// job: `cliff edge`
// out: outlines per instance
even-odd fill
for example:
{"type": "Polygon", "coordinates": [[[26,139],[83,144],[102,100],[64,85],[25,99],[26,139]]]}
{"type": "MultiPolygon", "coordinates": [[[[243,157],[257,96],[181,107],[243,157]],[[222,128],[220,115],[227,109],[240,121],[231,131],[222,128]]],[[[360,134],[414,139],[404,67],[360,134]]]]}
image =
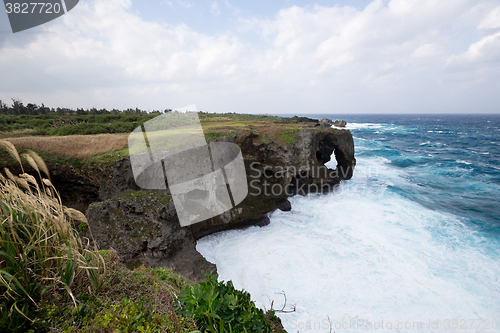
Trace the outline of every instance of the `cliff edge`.
{"type": "Polygon", "coordinates": [[[179,222],[169,190],[153,192],[142,191],[134,184],[129,157],[121,158],[115,165],[102,171],[108,176],[99,183],[99,198],[103,201],[91,203],[86,213],[94,238],[101,248],[114,248],[129,265],[142,264],[169,268],[192,280],[203,280],[202,270],[215,271],[215,266],[204,259],[195,249],[197,239],[216,232],[253,225],[266,226],[269,222],[269,214],[277,209],[290,210],[291,206],[287,198],[294,195],[305,195],[309,193],[324,193],[332,190],[342,181],[352,177],[355,164],[353,139],[350,131],[309,125],[286,127],[273,125],[266,128],[249,127],[242,129],[227,125],[217,128],[217,135],[207,135],[212,141],[237,143],[243,154],[249,192],[246,198],[234,208],[220,215],[187,227],[180,227],[179,222]],[[329,162],[333,153],[337,163],[335,168],[326,168],[325,163],[329,162]]]}

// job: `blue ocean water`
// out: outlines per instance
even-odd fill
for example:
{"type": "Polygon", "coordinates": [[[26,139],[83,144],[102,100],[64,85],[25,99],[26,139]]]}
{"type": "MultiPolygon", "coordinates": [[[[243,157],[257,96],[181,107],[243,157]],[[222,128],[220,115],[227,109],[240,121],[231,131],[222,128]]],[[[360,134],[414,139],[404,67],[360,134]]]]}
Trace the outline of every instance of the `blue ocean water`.
{"type": "Polygon", "coordinates": [[[198,242],[197,249],[210,261],[216,263],[220,279],[233,281],[235,286],[249,291],[259,307],[281,309],[286,295],[286,313],[278,313],[288,332],[356,332],[363,331],[390,332],[500,332],[500,115],[316,115],[317,118],[345,119],[354,136],[357,164],[353,177],[330,194],[291,198],[293,211],[273,213],[269,227],[229,231],[205,237],[198,242]]]}

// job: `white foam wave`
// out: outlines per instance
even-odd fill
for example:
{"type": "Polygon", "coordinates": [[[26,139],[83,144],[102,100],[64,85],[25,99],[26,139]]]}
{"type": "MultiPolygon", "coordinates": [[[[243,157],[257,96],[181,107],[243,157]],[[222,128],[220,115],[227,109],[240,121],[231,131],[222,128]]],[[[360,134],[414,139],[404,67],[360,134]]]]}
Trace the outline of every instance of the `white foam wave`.
{"type": "Polygon", "coordinates": [[[361,129],[378,129],[383,127],[384,126],[383,124],[373,123],[347,123],[346,127],[344,128],[352,130],[361,129]]]}
{"type": "MultiPolygon", "coordinates": [[[[395,185],[410,185],[402,171],[391,167],[384,158],[359,159],[354,179],[342,184],[336,193],[292,198],[293,211],[273,213],[270,225],[264,228],[255,227],[211,235],[198,241],[197,249],[211,262],[215,262],[221,279],[233,281],[236,287],[249,291],[259,307],[269,308],[273,299],[275,308],[280,308],[283,297],[280,292],[285,291],[289,305],[296,304],[296,312],[279,315],[289,332],[329,331],[313,323],[325,324],[330,317],[336,331],[336,325],[353,321],[388,322],[421,322],[425,325],[419,330],[403,329],[398,332],[450,332],[452,330],[427,328],[429,320],[439,320],[469,318],[494,318],[500,311],[500,267],[497,260],[499,243],[470,229],[453,216],[428,209],[395,194],[388,189],[395,185]]],[[[340,329],[344,331],[359,331],[354,329],[340,329]]]]}
{"type": "Polygon", "coordinates": [[[388,132],[393,133],[403,133],[408,134],[416,131],[416,128],[406,127],[398,125],[392,124],[368,123],[348,123],[345,128],[353,131],[360,130],[371,130],[375,133],[384,133],[388,132]]]}

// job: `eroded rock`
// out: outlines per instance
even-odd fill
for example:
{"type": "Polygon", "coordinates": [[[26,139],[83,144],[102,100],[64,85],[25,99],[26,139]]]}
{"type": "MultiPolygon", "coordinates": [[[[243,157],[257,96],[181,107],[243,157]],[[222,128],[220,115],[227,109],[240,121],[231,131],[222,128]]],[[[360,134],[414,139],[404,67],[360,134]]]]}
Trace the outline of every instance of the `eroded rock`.
{"type": "Polygon", "coordinates": [[[130,265],[143,264],[147,266],[168,268],[194,281],[204,280],[203,271],[207,270],[215,272],[215,266],[204,259],[195,249],[195,240],[190,229],[180,227],[171,196],[167,194],[143,191],[127,191],[121,195],[104,201],[92,204],[87,211],[87,216],[94,239],[101,249],[114,248],[122,260],[130,265]]]}
{"type": "Polygon", "coordinates": [[[319,119],[319,124],[326,127],[330,127],[334,124],[332,120],[325,118],[320,120],[319,119]]]}
{"type": "Polygon", "coordinates": [[[95,239],[101,248],[113,247],[125,261],[143,263],[148,265],[168,267],[188,278],[196,280],[203,279],[202,270],[215,270],[215,266],[207,262],[195,249],[195,243],[197,239],[216,232],[255,225],[262,226],[269,224],[269,214],[278,209],[286,211],[292,208],[287,198],[296,194],[304,195],[317,192],[324,193],[332,190],[340,181],[352,178],[355,163],[353,138],[349,131],[330,128],[301,128],[294,137],[294,142],[286,145],[258,140],[258,135],[250,131],[237,135],[217,138],[216,141],[234,142],[240,146],[244,159],[249,193],[243,201],[232,209],[220,215],[184,228],[180,227],[173,202],[170,198],[168,190],[163,192],[152,192],[138,191],[133,179],[128,158],[119,161],[109,180],[101,184],[99,195],[107,199],[103,202],[91,204],[86,214],[95,239]],[[329,161],[333,153],[337,162],[336,168],[328,168],[323,165],[329,161]]]}
{"type": "Polygon", "coordinates": [[[333,126],[341,128],[344,128],[347,124],[348,123],[344,120],[337,120],[333,122],[333,126]]]}

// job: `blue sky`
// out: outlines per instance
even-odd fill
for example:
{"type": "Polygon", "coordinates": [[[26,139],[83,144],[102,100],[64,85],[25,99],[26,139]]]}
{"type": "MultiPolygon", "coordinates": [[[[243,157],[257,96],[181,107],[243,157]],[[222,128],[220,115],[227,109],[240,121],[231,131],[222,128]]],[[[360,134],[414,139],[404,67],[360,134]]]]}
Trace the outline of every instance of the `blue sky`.
{"type": "Polygon", "coordinates": [[[280,0],[270,1],[260,0],[231,2],[227,1],[183,1],[167,0],[161,1],[151,0],[133,1],[131,9],[138,12],[142,17],[159,22],[175,25],[185,23],[197,31],[202,31],[206,33],[224,33],[238,25],[239,19],[241,17],[273,18],[280,9],[295,6],[306,8],[316,5],[327,6],[351,6],[360,9],[364,9],[371,1],[367,0],[349,1],[302,1],[280,0]]]}
{"type": "Polygon", "coordinates": [[[196,104],[198,109],[213,112],[284,113],[446,113],[453,112],[482,113],[500,113],[500,0],[415,0],[297,1],[287,0],[265,1],[124,0],[83,0],[70,12],[60,18],[25,32],[11,34],[6,13],[0,12],[0,99],[9,103],[11,98],[57,107],[164,109],[196,104]]]}

